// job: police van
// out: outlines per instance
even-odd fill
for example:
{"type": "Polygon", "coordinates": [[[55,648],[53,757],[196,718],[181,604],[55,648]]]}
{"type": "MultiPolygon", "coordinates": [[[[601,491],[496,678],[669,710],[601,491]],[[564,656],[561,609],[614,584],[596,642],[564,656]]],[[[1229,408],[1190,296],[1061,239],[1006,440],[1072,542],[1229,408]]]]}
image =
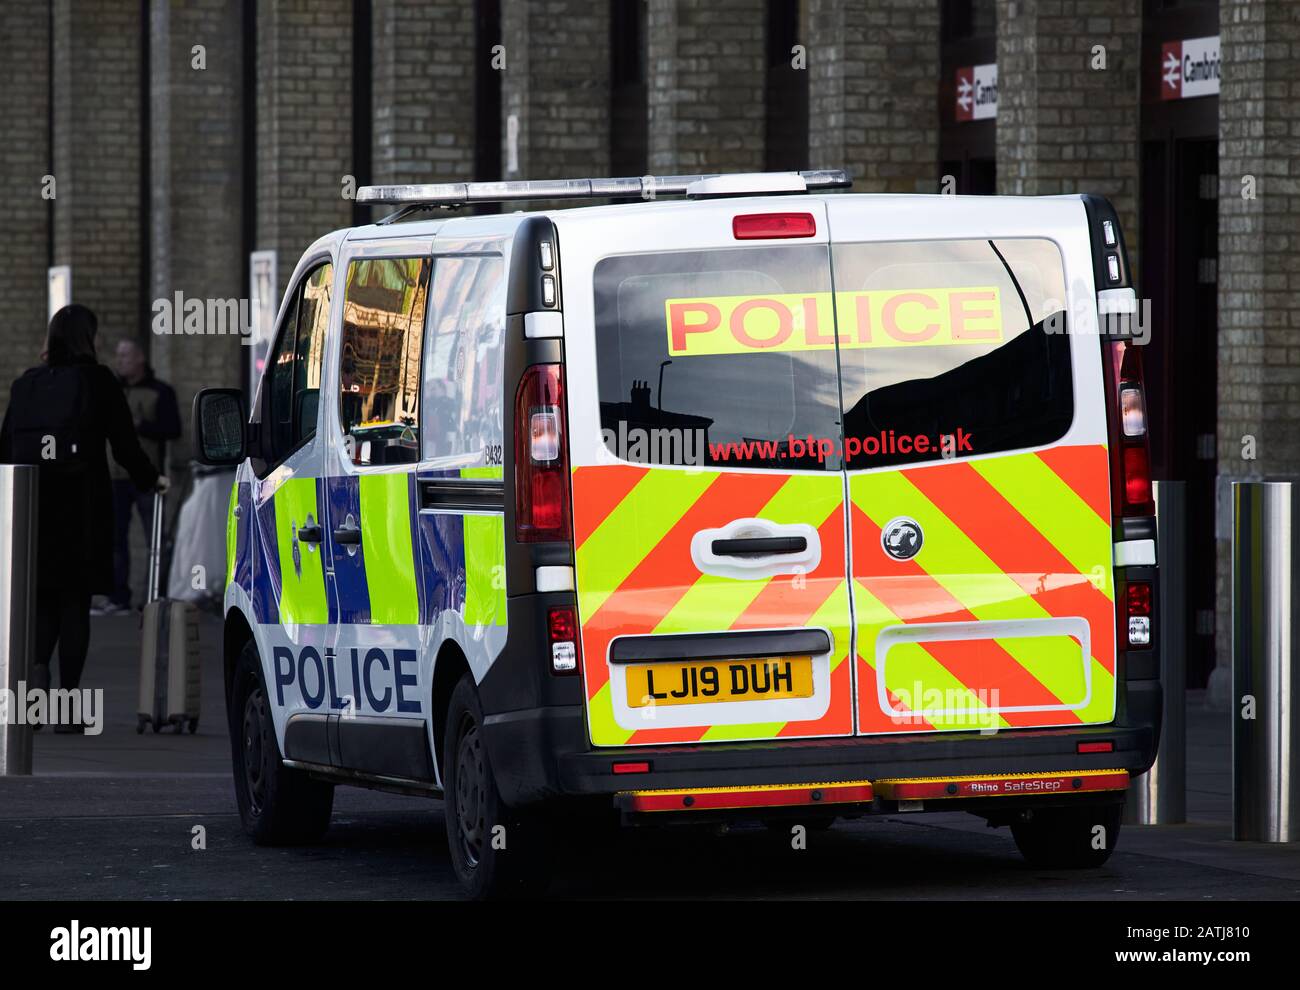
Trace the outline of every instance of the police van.
{"type": "Polygon", "coordinates": [[[388,220],[323,236],[295,266],[251,411],[236,390],[206,389],[194,401],[199,459],[239,466],[229,512],[224,662],[236,792],[244,826],[257,843],[308,842],[327,828],[338,783],[443,798],[451,860],[470,893],[496,894],[537,875],[549,821],[594,809],[627,824],[758,820],[783,829],[865,815],[964,810],[1006,826],[1031,864],[1067,867],[1101,865],[1115,846],[1127,782],[1153,763],[1162,701],[1155,648],[1156,544],[1136,306],[1119,219],[1105,199],[852,195],[843,171],[369,187],[357,199],[398,208],[388,220]],[[487,202],[584,200],[613,204],[448,217],[445,209],[487,202]]]}

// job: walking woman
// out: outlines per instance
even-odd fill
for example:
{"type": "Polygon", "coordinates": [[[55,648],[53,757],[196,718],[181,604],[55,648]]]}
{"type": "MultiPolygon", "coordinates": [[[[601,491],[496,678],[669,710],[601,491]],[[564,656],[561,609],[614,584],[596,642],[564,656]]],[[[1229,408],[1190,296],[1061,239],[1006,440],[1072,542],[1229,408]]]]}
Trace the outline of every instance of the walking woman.
{"type": "MultiPolygon", "coordinates": [[[[111,446],[113,456],[141,490],[166,489],[167,484],[141,448],[123,391],[111,370],[97,361],[94,347],[98,321],[90,309],[74,303],[59,310],[50,322],[43,364],[27,371],[13,383],[0,435],[0,462],[39,465],[37,612],[35,653],[29,679],[34,688],[49,689],[49,665],[57,643],[61,688],[77,689],[88,652],[91,596],[113,591],[113,502],[105,446],[111,446]]],[[[81,732],[81,726],[56,726],[55,732],[81,732]]]]}

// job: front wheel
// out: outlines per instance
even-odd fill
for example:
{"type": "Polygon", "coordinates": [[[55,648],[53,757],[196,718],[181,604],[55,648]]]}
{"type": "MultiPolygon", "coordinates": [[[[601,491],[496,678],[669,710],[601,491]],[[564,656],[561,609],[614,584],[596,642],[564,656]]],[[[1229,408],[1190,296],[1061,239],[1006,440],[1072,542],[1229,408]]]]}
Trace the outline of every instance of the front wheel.
{"type": "Polygon", "coordinates": [[[1046,808],[1033,811],[1027,819],[1012,823],[1011,828],[1016,845],[1027,862],[1033,867],[1048,869],[1079,869],[1100,867],[1109,859],[1118,841],[1123,805],[1117,804],[1084,808],[1046,808]]]}
{"type": "Polygon", "coordinates": [[[319,839],[329,826],[335,786],[314,779],[302,771],[284,766],[276,738],[270,705],[266,692],[256,646],[251,640],[240,654],[231,695],[230,724],[234,781],[238,807],[245,832],[259,845],[287,845],[308,843],[319,839]]]}
{"type": "Polygon", "coordinates": [[[483,737],[483,717],[472,677],[466,673],[455,688],[449,704],[443,750],[445,769],[443,776],[446,830],[451,859],[460,882],[472,897],[479,899],[532,892],[544,886],[544,823],[512,812],[502,803],[488,758],[483,737]]]}

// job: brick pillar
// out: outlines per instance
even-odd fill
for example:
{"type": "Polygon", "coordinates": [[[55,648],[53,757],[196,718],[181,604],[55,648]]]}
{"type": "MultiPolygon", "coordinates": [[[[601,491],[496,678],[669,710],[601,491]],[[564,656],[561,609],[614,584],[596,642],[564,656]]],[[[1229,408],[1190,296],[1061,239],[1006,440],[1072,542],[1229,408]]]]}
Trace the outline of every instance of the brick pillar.
{"type": "Polygon", "coordinates": [[[764,165],[766,4],[761,0],[713,0],[705,5],[688,0],[649,0],[647,16],[647,46],[649,113],[648,157],[650,171],[654,174],[761,171],[764,165]]]}
{"type": "Polygon", "coordinates": [[[846,0],[808,0],[809,122],[810,162],[814,168],[845,167],[855,179],[855,192],[936,192],[938,180],[938,146],[939,8],[937,0],[884,0],[869,4],[846,0]]]}
{"type": "MultiPolygon", "coordinates": [[[[151,91],[150,152],[151,174],[150,300],[173,300],[177,291],[186,299],[208,300],[241,298],[246,260],[242,254],[241,221],[243,143],[241,138],[243,53],[239,5],[220,0],[193,0],[182,5],[152,0],[150,17],[151,91]]],[[[151,361],[160,378],[175,387],[187,431],[193,394],[202,386],[240,384],[240,326],[225,327],[233,335],[215,335],[218,327],[206,326],[204,335],[146,333],[151,361]]],[[[189,455],[187,437],[172,450],[172,467],[183,465],[189,455]]]]}
{"type": "MultiPolygon", "coordinates": [[[[1300,112],[1293,94],[1300,89],[1300,27],[1293,4],[1280,0],[1221,0],[1222,79],[1219,106],[1220,159],[1218,303],[1218,465],[1221,487],[1233,480],[1271,476],[1300,476],[1300,278],[1300,246],[1295,233],[1300,223],[1300,192],[1293,176],[1293,164],[1300,155],[1300,112]]],[[[1216,668],[1208,685],[1211,704],[1227,707],[1231,685],[1231,576],[1230,541],[1217,541],[1216,668]]],[[[1231,500],[1221,499],[1220,509],[1231,512],[1231,500]]]]}
{"type": "Polygon", "coordinates": [[[50,16],[44,5],[9,4],[0,9],[0,49],[12,55],[0,62],[0,91],[7,95],[5,139],[0,145],[0,187],[8,191],[4,237],[0,239],[0,313],[5,314],[0,324],[0,410],[7,405],[10,382],[26,368],[36,364],[43,345],[47,308],[46,272],[50,241],[49,204],[42,196],[42,177],[50,172],[48,127],[50,66],[48,57],[50,16]]]}
{"type": "Polygon", "coordinates": [[[506,64],[502,81],[503,144],[502,179],[577,178],[609,174],[609,17],[607,4],[567,0],[501,0],[501,25],[506,64]]]}
{"type": "Polygon", "coordinates": [[[998,61],[997,182],[1000,194],[1041,195],[1086,192],[1108,196],[1119,214],[1135,269],[1140,234],[1136,224],[1139,171],[1140,58],[1142,21],[1140,7],[1126,0],[1096,0],[1085,5],[1040,5],[1032,0],[998,0],[998,61]],[[1095,45],[1104,48],[1105,68],[1094,68],[1095,45]]]}
{"type": "MultiPolygon", "coordinates": [[[[141,280],[143,207],[141,202],[142,18],[138,3],[105,4],[91,0],[55,0],[53,5],[54,89],[54,169],[57,186],[54,211],[54,263],[72,265],[72,297],[98,314],[102,352],[112,339],[146,332],[141,280]]],[[[28,112],[25,107],[11,104],[10,117],[28,112]]]]}
{"type": "Polygon", "coordinates": [[[474,50],[474,4],[455,0],[431,0],[417,5],[399,0],[376,0],[373,8],[374,40],[373,104],[373,182],[378,183],[403,183],[462,181],[473,178],[475,143],[475,63],[490,56],[490,52],[474,50]]]}
{"type": "MultiPolygon", "coordinates": [[[[282,296],[292,270],[306,248],[323,233],[351,225],[352,201],[344,198],[343,177],[352,174],[352,4],[347,0],[261,0],[257,6],[257,142],[256,247],[278,251],[279,292],[282,296]]],[[[438,58],[438,52],[427,52],[427,58],[438,58]]],[[[438,94],[430,92],[427,99],[436,100],[438,94]]]]}

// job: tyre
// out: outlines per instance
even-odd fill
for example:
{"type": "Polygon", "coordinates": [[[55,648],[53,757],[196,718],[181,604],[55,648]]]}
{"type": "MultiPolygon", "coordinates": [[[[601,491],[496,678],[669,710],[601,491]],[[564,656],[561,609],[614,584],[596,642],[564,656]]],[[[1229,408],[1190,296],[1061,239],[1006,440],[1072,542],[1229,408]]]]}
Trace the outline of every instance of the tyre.
{"type": "Polygon", "coordinates": [[[275,734],[270,703],[266,691],[256,645],[251,640],[241,653],[236,668],[229,712],[234,783],[238,806],[244,830],[259,845],[288,845],[309,843],[319,839],[329,826],[335,786],[313,779],[302,771],[284,766],[275,734]]]}
{"type": "Polygon", "coordinates": [[[1012,822],[1011,829],[1016,845],[1027,862],[1035,868],[1054,869],[1076,869],[1100,867],[1109,859],[1118,842],[1123,808],[1121,804],[1083,808],[1048,808],[1035,810],[1027,821],[1012,822]]]}
{"type": "Polygon", "coordinates": [[[456,874],[468,894],[476,899],[516,896],[540,892],[545,886],[545,823],[539,818],[512,813],[501,800],[488,758],[482,732],[483,717],[472,677],[467,672],[456,686],[449,702],[443,748],[445,766],[443,776],[445,819],[449,852],[456,874]]]}

